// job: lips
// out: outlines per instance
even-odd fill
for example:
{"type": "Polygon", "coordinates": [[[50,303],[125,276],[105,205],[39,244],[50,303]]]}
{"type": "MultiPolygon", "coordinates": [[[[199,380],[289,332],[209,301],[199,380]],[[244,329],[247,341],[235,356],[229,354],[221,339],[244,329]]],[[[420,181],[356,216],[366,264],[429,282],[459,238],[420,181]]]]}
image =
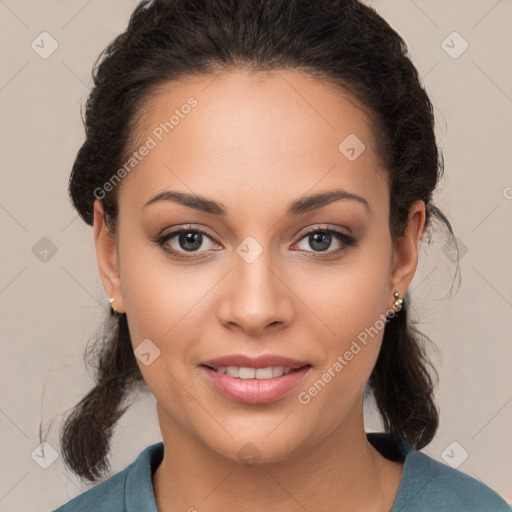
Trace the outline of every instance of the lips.
{"type": "Polygon", "coordinates": [[[288,374],[273,378],[263,379],[242,379],[236,378],[227,374],[222,374],[204,365],[200,365],[200,370],[213,389],[219,394],[231,401],[253,405],[262,404],[268,404],[287,397],[291,399],[293,389],[297,388],[311,371],[311,365],[306,365],[299,369],[293,370],[288,374]]]}
{"type": "Polygon", "coordinates": [[[299,360],[277,355],[271,354],[262,355],[257,357],[253,357],[241,354],[234,354],[203,361],[200,365],[215,369],[221,366],[232,366],[252,368],[257,369],[271,367],[288,367],[293,370],[312,365],[307,361],[299,360]]]}

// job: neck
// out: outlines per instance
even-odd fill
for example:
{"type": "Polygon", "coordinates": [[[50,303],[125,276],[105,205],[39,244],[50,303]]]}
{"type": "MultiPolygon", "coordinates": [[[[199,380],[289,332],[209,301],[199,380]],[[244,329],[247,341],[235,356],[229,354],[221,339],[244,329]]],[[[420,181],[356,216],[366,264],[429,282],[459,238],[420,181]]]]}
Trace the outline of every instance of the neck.
{"type": "Polygon", "coordinates": [[[331,510],[343,504],[343,510],[389,511],[395,498],[402,474],[403,464],[387,460],[368,442],[364,428],[362,399],[346,419],[325,438],[310,441],[308,445],[296,447],[284,460],[266,460],[263,454],[257,453],[253,463],[249,464],[223,456],[189,432],[181,429],[157,406],[165,447],[163,460],[153,475],[153,484],[158,511],[162,512],[187,511],[213,512],[220,510],[236,510],[240,512],[253,512],[257,510],[279,510],[283,512],[293,512],[307,510],[331,510]]]}

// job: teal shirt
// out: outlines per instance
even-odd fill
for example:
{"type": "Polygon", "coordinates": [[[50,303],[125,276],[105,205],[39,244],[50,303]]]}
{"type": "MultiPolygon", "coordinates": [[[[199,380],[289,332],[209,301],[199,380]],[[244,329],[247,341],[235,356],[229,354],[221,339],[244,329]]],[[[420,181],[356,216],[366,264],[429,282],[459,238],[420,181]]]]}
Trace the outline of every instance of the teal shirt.
{"type": "MultiPolygon", "coordinates": [[[[385,433],[367,433],[368,440],[382,455],[391,460],[405,460],[403,472],[396,499],[390,512],[510,512],[511,508],[498,494],[481,482],[463,473],[433,459],[422,452],[414,450],[404,441],[385,433]]],[[[162,460],[164,449],[163,442],[158,442],[147,447],[124,469],[72,499],[52,512],[158,512],[152,485],[152,475],[162,460]]]]}

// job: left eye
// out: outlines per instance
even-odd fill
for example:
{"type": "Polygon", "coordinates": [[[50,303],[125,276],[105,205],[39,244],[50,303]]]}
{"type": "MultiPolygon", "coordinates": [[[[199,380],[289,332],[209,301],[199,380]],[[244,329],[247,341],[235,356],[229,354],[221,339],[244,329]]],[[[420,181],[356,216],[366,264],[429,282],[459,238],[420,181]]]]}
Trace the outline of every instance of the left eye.
{"type": "Polygon", "coordinates": [[[308,232],[301,237],[300,241],[307,240],[310,246],[316,250],[312,252],[326,252],[333,240],[333,238],[338,241],[344,246],[339,249],[335,249],[328,252],[337,252],[355,244],[356,240],[352,237],[336,230],[328,229],[315,229],[308,232]]]}

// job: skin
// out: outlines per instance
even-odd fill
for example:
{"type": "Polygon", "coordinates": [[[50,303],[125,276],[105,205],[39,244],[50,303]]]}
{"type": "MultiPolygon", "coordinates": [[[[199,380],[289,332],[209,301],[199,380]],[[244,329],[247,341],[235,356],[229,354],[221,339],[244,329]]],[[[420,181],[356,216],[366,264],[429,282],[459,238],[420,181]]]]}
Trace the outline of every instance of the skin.
{"type": "Polygon", "coordinates": [[[126,313],[134,349],[147,338],[162,352],[148,367],[137,360],[143,376],[157,403],[157,413],[165,448],[164,459],[152,478],[158,511],[265,511],[328,511],[342,504],[345,511],[390,511],[402,476],[403,464],[387,460],[368,443],[364,429],[362,391],[375,364],[382,340],[383,329],[305,406],[298,401],[297,393],[308,390],[349,348],[354,339],[393,306],[395,289],[404,295],[413,278],[418,262],[418,248],[425,222],[425,204],[419,200],[411,206],[406,234],[393,248],[389,228],[389,185],[372,132],[372,117],[354,98],[326,82],[292,70],[250,74],[242,70],[167,84],[146,104],[137,134],[140,143],[192,95],[199,103],[123,180],[119,187],[118,231],[113,238],[106,229],[100,200],[94,204],[94,237],[100,274],[108,297],[115,297],[115,310],[126,313]],[[254,355],[271,353],[308,361],[313,365],[299,387],[274,402],[256,405],[244,404],[225,398],[213,389],[198,367],[203,360],[235,353],[254,355]],[[355,200],[340,200],[303,215],[284,215],[289,203],[306,195],[340,187],[367,200],[371,211],[355,200]],[[166,200],[144,207],[145,202],[166,189],[203,195],[223,204],[229,213],[222,218],[166,200]],[[151,240],[175,227],[187,228],[189,223],[210,233],[196,252],[187,252],[176,236],[166,244],[191,258],[178,260],[151,240]],[[312,227],[335,229],[355,237],[359,243],[335,254],[344,244],[334,237],[323,252],[302,234],[312,227]],[[350,134],[355,134],[367,147],[355,161],[349,161],[337,147],[350,134]],[[264,252],[249,264],[235,250],[247,236],[254,237],[264,252]],[[253,465],[243,464],[237,453],[250,441],[262,455],[253,465]]]}

